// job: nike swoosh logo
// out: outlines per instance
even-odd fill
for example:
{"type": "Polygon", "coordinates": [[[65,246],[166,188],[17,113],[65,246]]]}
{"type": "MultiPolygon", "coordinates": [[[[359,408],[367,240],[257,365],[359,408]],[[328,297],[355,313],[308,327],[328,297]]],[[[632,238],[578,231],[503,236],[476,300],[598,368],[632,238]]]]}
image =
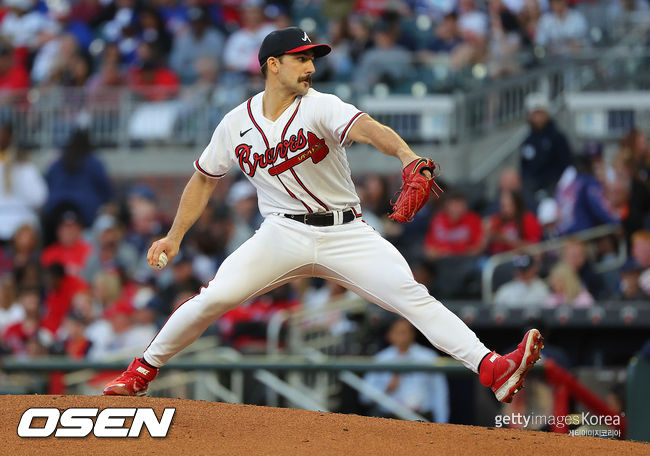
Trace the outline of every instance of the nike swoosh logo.
{"type": "Polygon", "coordinates": [[[517,367],[516,363],[512,360],[510,359],[506,359],[509,365],[509,367],[507,371],[497,379],[496,379],[495,383],[496,383],[500,382],[503,378],[511,374],[517,367]]]}
{"type": "Polygon", "coordinates": [[[240,132],[240,137],[242,137],[249,132],[252,128],[253,127],[249,128],[248,130],[242,132],[241,130],[240,132]]]}

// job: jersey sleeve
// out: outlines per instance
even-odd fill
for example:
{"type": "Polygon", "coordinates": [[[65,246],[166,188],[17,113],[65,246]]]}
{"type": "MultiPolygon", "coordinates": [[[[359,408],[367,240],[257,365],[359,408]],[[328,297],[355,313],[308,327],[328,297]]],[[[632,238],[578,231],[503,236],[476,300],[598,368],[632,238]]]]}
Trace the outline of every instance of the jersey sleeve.
{"type": "Polygon", "coordinates": [[[317,121],[322,129],[327,132],[341,145],[345,147],[352,143],[348,139],[348,134],[350,129],[355,122],[366,113],[360,110],[351,104],[344,102],[334,95],[327,95],[318,99],[318,108],[316,112],[317,121]]]}
{"type": "Polygon", "coordinates": [[[200,157],[194,162],[194,169],[208,177],[216,179],[223,177],[235,163],[234,149],[223,119],[214,131],[210,142],[204,150],[200,157]]]}

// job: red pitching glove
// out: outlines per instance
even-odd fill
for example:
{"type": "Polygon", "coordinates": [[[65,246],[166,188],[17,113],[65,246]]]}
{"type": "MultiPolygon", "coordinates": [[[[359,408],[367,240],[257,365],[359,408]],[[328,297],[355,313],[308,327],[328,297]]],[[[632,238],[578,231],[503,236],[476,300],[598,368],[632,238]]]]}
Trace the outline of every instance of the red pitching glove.
{"type": "Polygon", "coordinates": [[[414,216],[427,202],[430,194],[432,191],[438,198],[443,191],[435,181],[437,175],[435,170],[439,170],[439,166],[429,158],[419,158],[408,164],[402,171],[402,183],[401,192],[398,198],[392,205],[393,212],[387,216],[392,220],[402,223],[410,222],[414,216]],[[427,177],[422,171],[429,171],[431,177],[427,177]]]}

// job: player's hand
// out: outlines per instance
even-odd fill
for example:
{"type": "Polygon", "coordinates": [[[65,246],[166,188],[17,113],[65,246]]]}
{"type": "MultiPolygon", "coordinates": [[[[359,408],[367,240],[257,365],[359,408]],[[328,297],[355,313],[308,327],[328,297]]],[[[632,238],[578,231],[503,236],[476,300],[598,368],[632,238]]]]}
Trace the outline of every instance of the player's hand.
{"type": "MultiPolygon", "coordinates": [[[[414,154],[411,154],[408,158],[404,159],[402,163],[402,171],[410,164],[417,160],[419,160],[423,158],[419,156],[414,154]]],[[[427,169],[425,169],[421,171],[421,172],[425,177],[430,178],[432,177],[432,173],[427,169]]]]}
{"type": "MultiPolygon", "coordinates": [[[[423,169],[422,171],[421,169],[421,174],[427,178],[430,179],[434,176],[430,170],[428,169],[423,169]]],[[[422,157],[417,157],[417,159],[422,159],[422,157]]]]}
{"type": "Polygon", "coordinates": [[[147,261],[152,268],[157,269],[158,261],[160,254],[164,251],[167,256],[169,262],[178,254],[180,246],[180,242],[168,237],[165,237],[157,241],[153,242],[147,254],[147,261]]]}

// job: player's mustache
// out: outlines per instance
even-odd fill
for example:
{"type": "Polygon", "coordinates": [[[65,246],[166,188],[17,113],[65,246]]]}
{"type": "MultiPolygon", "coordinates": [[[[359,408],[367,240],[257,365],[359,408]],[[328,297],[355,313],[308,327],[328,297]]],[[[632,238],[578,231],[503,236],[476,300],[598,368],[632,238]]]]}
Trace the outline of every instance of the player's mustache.
{"type": "Polygon", "coordinates": [[[309,83],[310,86],[312,83],[312,79],[311,75],[310,75],[303,77],[299,78],[299,82],[301,82],[305,81],[309,83]]]}

